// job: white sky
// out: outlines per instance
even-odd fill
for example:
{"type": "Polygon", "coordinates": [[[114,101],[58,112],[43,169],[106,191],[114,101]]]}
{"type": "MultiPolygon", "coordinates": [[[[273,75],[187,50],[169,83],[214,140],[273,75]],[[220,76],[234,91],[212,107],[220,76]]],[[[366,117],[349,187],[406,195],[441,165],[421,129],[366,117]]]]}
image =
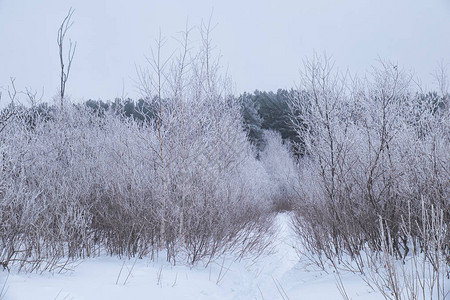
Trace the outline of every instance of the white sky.
{"type": "Polygon", "coordinates": [[[44,100],[48,100],[57,92],[59,63],[56,39],[57,29],[70,7],[76,9],[73,18],[75,23],[67,35],[78,43],[72,70],[66,92],[74,99],[112,99],[121,95],[123,84],[127,95],[136,98],[137,92],[132,80],[135,76],[135,64],[142,64],[161,28],[162,34],[169,37],[184,29],[187,18],[192,26],[199,25],[202,19],[207,20],[213,10],[213,21],[217,26],[213,33],[213,41],[222,54],[222,63],[233,77],[236,92],[289,88],[295,85],[303,59],[312,55],[313,51],[325,52],[335,58],[337,67],[361,74],[377,61],[378,57],[395,61],[404,68],[413,70],[430,88],[433,80],[430,75],[440,61],[450,62],[450,0],[322,0],[236,1],[168,0],[164,1],[142,0],[115,1],[85,0],[0,0],[0,87],[6,88],[10,76],[15,77],[17,88],[31,87],[39,91],[45,86],[44,100]]]}

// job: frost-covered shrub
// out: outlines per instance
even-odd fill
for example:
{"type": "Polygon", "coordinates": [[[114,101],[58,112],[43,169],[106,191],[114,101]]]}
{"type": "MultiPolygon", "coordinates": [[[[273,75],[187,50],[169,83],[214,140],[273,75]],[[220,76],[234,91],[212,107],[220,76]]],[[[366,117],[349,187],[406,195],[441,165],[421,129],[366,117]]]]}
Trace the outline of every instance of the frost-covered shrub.
{"type": "MultiPolygon", "coordinates": [[[[329,60],[316,57],[305,64],[302,91],[290,104],[294,115],[301,115],[299,119],[292,118],[305,144],[305,154],[299,161],[299,197],[295,204],[294,226],[302,244],[302,252],[321,268],[332,267],[338,276],[342,270],[356,272],[373,288],[381,292],[385,299],[440,299],[446,297],[449,265],[450,185],[449,177],[450,159],[450,119],[448,91],[438,94],[420,94],[413,91],[410,84],[411,79],[395,65],[384,62],[363,80],[353,79],[351,84],[333,68],[329,60]]],[[[342,282],[339,282],[341,291],[345,297],[342,282]]]]}
{"type": "MultiPolygon", "coordinates": [[[[300,161],[300,196],[296,204],[296,221],[298,233],[318,251],[324,251],[332,255],[348,253],[352,256],[357,255],[361,249],[367,245],[374,250],[380,250],[382,239],[379,224],[380,217],[385,221],[395,254],[405,256],[410,248],[411,236],[421,240],[422,202],[429,212],[431,207],[446,212],[450,210],[449,153],[450,146],[448,106],[439,104],[434,101],[424,101],[424,97],[412,91],[409,77],[392,64],[384,63],[363,81],[354,80],[351,86],[345,77],[333,70],[330,61],[316,58],[305,65],[305,71],[302,84],[304,91],[292,101],[292,109],[302,116],[297,123],[297,130],[305,142],[306,153],[300,161]],[[406,236],[400,229],[404,218],[410,218],[413,225],[410,236],[406,236]]],[[[450,219],[447,213],[443,220],[447,229],[450,219]]],[[[448,102],[448,96],[443,94],[438,102],[448,102]]]]}
{"type": "Polygon", "coordinates": [[[260,155],[260,159],[265,171],[269,176],[273,206],[275,211],[288,211],[292,210],[293,203],[298,195],[296,191],[298,188],[298,171],[293,157],[291,153],[288,141],[283,142],[280,133],[273,131],[265,131],[264,135],[266,142],[266,146],[264,150],[260,155]]]}
{"type": "Polygon", "coordinates": [[[145,98],[152,109],[152,118],[144,122],[122,117],[110,112],[99,113],[77,106],[68,106],[39,113],[34,108],[25,113],[3,132],[1,147],[2,153],[0,207],[0,261],[6,265],[16,265],[27,269],[64,267],[57,263],[63,258],[73,258],[97,255],[103,252],[120,255],[157,255],[163,251],[169,261],[182,258],[193,264],[204,258],[211,259],[225,252],[233,252],[239,256],[251,251],[259,252],[267,246],[271,222],[271,205],[267,186],[268,176],[264,173],[253,175],[264,169],[256,158],[240,121],[239,105],[229,96],[226,77],[221,77],[217,63],[206,51],[210,51],[209,40],[204,40],[199,54],[175,56],[168,69],[155,68],[157,74],[141,73],[142,90],[148,92],[145,98]],[[182,62],[185,57],[193,58],[190,62],[182,62]]]}
{"type": "Polygon", "coordinates": [[[103,249],[112,254],[127,255],[157,254],[161,250],[166,250],[168,259],[173,260],[182,252],[192,264],[205,256],[213,257],[226,251],[256,250],[259,246],[264,247],[265,239],[258,240],[270,226],[270,206],[264,183],[255,178],[253,172],[263,168],[256,159],[238,118],[232,114],[232,107],[217,109],[220,113],[213,116],[207,106],[193,104],[184,112],[187,118],[182,126],[181,120],[175,118],[162,129],[164,136],[160,139],[155,124],[142,124],[110,114],[100,117],[78,108],[56,111],[51,121],[38,121],[31,130],[21,119],[10,126],[3,137],[2,192],[1,196],[2,262],[36,262],[56,258],[98,255],[103,249]]]}

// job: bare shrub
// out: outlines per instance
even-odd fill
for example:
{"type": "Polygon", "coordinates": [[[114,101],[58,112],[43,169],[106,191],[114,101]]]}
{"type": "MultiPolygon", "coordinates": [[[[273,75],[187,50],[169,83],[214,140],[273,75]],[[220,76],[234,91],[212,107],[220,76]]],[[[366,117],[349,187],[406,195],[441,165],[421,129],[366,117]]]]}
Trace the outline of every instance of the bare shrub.
{"type": "Polygon", "coordinates": [[[304,79],[305,90],[300,97],[292,100],[292,109],[302,113],[302,119],[297,121],[297,130],[304,137],[307,153],[301,161],[301,199],[298,203],[298,217],[311,223],[318,222],[337,248],[357,254],[362,245],[369,243],[373,249],[380,249],[380,233],[377,222],[379,216],[387,220],[397,255],[407,252],[405,236],[400,233],[401,217],[408,215],[407,202],[411,205],[415,220],[420,223],[420,204],[423,199],[428,207],[432,205],[447,212],[450,187],[446,179],[449,161],[448,156],[448,113],[437,113],[433,106],[409,90],[409,78],[390,63],[382,63],[381,69],[374,69],[371,79],[363,82],[354,81],[350,90],[347,78],[334,71],[329,60],[321,61],[317,56],[315,61],[305,63],[306,73],[304,79]]]}
{"type": "MultiPolygon", "coordinates": [[[[212,57],[208,26],[201,30],[202,44],[198,53],[186,52],[191,48],[184,44],[179,55],[163,63],[159,60],[161,47],[154,56],[154,66],[140,74],[142,90],[150,93],[144,99],[154,117],[139,121],[115,115],[111,112],[96,113],[77,105],[56,107],[41,112],[36,108],[24,109],[20,117],[6,127],[2,135],[2,191],[0,195],[0,261],[7,266],[27,271],[41,270],[67,269],[71,260],[105,253],[122,256],[155,257],[162,254],[171,262],[181,258],[193,264],[201,260],[209,261],[226,252],[233,252],[238,258],[250,252],[260,254],[270,242],[272,218],[266,183],[269,177],[264,173],[254,176],[264,168],[256,159],[240,122],[239,104],[229,94],[228,77],[220,74],[220,64],[212,57]]],[[[183,40],[188,43],[188,34],[183,40]]]]}
{"type": "MultiPolygon", "coordinates": [[[[302,118],[292,118],[305,143],[305,155],[299,160],[300,172],[299,198],[296,203],[295,227],[304,244],[306,251],[317,255],[314,259],[319,266],[328,261],[335,267],[342,263],[345,256],[361,262],[362,257],[381,251],[380,257],[385,255],[393,262],[421,252],[425,254],[431,245],[431,236],[440,236],[439,257],[448,257],[448,247],[449,235],[447,230],[450,220],[448,215],[450,194],[449,173],[449,112],[445,104],[448,95],[422,94],[414,92],[410,84],[412,78],[392,63],[382,62],[363,80],[340,74],[329,59],[315,56],[313,60],[305,62],[305,72],[302,78],[302,91],[291,102],[292,113],[302,118]],[[430,220],[439,220],[439,226],[431,226],[430,220]],[[442,211],[442,218],[435,215],[437,211],[442,211]],[[380,217],[383,221],[383,227],[379,226],[380,217]],[[405,230],[405,223],[411,225],[405,230]],[[432,232],[423,228],[433,228],[432,232]]],[[[389,268],[383,280],[391,280],[380,285],[390,284],[390,288],[395,289],[395,278],[389,278],[389,268]]],[[[371,263],[381,269],[380,264],[390,265],[388,261],[371,263]]],[[[432,266],[434,261],[426,259],[427,266],[432,266]]],[[[401,292],[391,291],[396,295],[401,292]]]]}
{"type": "MultiPolygon", "coordinates": [[[[200,29],[201,43],[198,53],[193,53],[189,44],[189,29],[182,35],[180,52],[169,60],[162,59],[163,39],[157,40],[157,48],[148,60],[149,68],[142,68],[138,71],[140,87],[146,99],[151,99],[157,109],[157,116],[153,126],[158,134],[152,139],[147,140],[147,149],[157,157],[155,164],[155,176],[160,183],[161,213],[166,221],[159,225],[159,232],[166,237],[163,247],[170,249],[169,258],[177,251],[174,247],[179,239],[185,247],[181,249],[187,256],[190,261],[194,262],[205,256],[213,256],[244,242],[247,246],[259,244],[257,239],[268,228],[265,219],[270,209],[263,184],[252,177],[249,170],[261,168],[253,156],[252,149],[242,128],[238,102],[231,95],[228,76],[220,74],[220,62],[213,53],[209,24],[202,24],[200,29]]],[[[149,137],[141,136],[145,140],[149,137]]]]}

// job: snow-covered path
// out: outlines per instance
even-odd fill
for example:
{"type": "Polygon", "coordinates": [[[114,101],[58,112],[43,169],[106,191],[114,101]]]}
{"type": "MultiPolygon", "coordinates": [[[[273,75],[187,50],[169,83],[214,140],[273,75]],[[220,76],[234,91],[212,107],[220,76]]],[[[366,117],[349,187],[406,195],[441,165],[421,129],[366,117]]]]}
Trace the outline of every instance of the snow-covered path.
{"type": "MultiPolygon", "coordinates": [[[[6,284],[6,300],[37,299],[153,299],[318,299],[341,299],[333,275],[314,271],[307,272],[299,260],[298,255],[293,245],[295,239],[289,226],[289,216],[281,213],[277,218],[278,233],[274,241],[273,254],[260,257],[256,260],[246,259],[235,261],[228,259],[218,260],[205,268],[200,265],[193,268],[181,265],[173,266],[164,262],[152,262],[147,259],[125,261],[117,258],[103,257],[86,260],[74,267],[74,271],[63,274],[15,274],[11,273],[6,284]]],[[[380,299],[380,295],[373,292],[355,275],[347,274],[343,278],[350,299],[380,299]]],[[[0,275],[0,288],[7,275],[5,270],[0,275]]]]}

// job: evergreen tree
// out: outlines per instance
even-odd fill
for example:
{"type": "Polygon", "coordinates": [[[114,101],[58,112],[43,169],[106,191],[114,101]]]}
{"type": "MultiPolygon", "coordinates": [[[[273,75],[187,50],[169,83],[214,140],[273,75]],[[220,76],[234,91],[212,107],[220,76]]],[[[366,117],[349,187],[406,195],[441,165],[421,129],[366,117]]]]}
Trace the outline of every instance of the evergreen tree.
{"type": "Polygon", "coordinates": [[[257,147],[258,151],[263,151],[265,144],[263,133],[264,130],[272,130],[280,133],[283,140],[289,142],[294,152],[298,155],[302,153],[301,148],[302,142],[292,125],[291,116],[291,111],[289,105],[289,99],[295,96],[296,91],[292,90],[289,91],[280,89],[276,93],[272,92],[263,92],[256,90],[253,94],[244,93],[240,98],[242,107],[241,111],[244,123],[250,140],[257,147]]]}
{"type": "Polygon", "coordinates": [[[255,97],[251,94],[245,93],[239,97],[239,101],[241,105],[241,114],[243,123],[249,139],[251,143],[255,146],[258,153],[262,151],[265,147],[264,136],[262,126],[263,120],[259,113],[259,104],[255,101],[255,97]]]}

